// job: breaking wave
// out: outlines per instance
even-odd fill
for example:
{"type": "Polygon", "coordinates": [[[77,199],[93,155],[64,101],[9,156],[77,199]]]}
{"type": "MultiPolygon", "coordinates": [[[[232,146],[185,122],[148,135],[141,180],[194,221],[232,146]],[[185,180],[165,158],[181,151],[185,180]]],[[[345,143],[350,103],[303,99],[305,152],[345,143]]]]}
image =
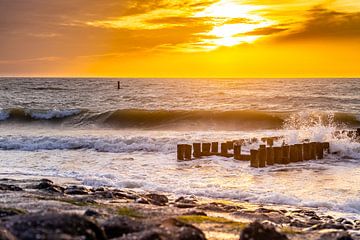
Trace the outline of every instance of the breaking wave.
{"type": "MultiPolygon", "coordinates": [[[[0,121],[4,122],[11,121],[31,122],[43,120],[44,121],[64,122],[70,125],[86,125],[90,124],[102,127],[119,128],[162,129],[172,129],[177,130],[181,129],[202,130],[245,130],[268,129],[280,129],[286,124],[296,126],[300,117],[294,118],[294,113],[288,112],[270,112],[254,110],[222,111],[200,110],[155,110],[133,109],[125,109],[102,112],[95,112],[85,109],[47,109],[43,110],[14,108],[12,109],[0,109],[0,121]]],[[[355,114],[345,113],[336,113],[332,115],[332,121],[345,126],[354,127],[360,126],[360,121],[355,114]]],[[[315,119],[313,118],[326,120],[330,114],[325,112],[323,113],[317,113],[312,116],[305,116],[309,119],[309,123],[315,119]]]]}

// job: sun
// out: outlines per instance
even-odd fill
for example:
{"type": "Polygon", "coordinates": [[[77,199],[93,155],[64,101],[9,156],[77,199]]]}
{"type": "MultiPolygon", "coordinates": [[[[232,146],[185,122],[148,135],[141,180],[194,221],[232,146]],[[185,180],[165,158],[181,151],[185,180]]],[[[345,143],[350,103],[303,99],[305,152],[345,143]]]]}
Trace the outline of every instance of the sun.
{"type": "Polygon", "coordinates": [[[213,26],[212,30],[202,33],[203,37],[201,41],[206,45],[208,49],[213,49],[222,46],[231,46],[238,45],[242,43],[252,43],[263,36],[254,34],[252,32],[258,29],[267,27],[273,25],[274,22],[261,16],[259,12],[263,7],[254,5],[244,4],[239,1],[231,0],[220,0],[220,1],[211,5],[202,11],[195,14],[195,17],[204,17],[212,19],[211,22],[213,26]]]}

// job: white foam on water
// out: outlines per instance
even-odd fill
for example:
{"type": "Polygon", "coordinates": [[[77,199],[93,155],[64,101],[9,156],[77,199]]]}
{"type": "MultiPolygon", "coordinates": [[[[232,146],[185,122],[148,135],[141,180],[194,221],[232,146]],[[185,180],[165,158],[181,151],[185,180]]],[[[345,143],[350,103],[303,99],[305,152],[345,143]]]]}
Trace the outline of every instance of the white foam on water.
{"type": "Polygon", "coordinates": [[[59,119],[67,117],[76,115],[80,113],[81,111],[82,110],[74,109],[61,110],[57,109],[51,109],[53,110],[42,111],[30,110],[26,110],[26,113],[32,117],[34,119],[43,120],[47,120],[56,118],[59,119]]]}
{"type": "MultiPolygon", "coordinates": [[[[339,127],[335,124],[315,121],[311,124],[298,124],[278,130],[251,132],[217,132],[205,131],[201,132],[141,131],[97,131],[91,132],[84,130],[64,131],[32,131],[27,133],[20,129],[2,133],[0,139],[0,148],[10,150],[0,152],[0,173],[13,174],[27,174],[71,178],[75,179],[86,185],[95,187],[106,186],[152,191],[160,191],[178,195],[195,195],[214,198],[222,198],[268,204],[280,204],[320,208],[326,211],[336,211],[354,218],[360,216],[359,192],[360,170],[360,144],[345,134],[335,135],[334,133],[339,127]],[[176,144],[211,141],[224,141],[234,139],[283,135],[289,143],[296,143],[306,138],[312,141],[330,141],[332,152],[339,152],[335,155],[325,155],[325,159],[263,169],[251,169],[248,162],[243,162],[217,157],[212,157],[186,162],[176,162],[176,144]]],[[[258,147],[260,142],[244,147],[244,151],[258,147]]]]}

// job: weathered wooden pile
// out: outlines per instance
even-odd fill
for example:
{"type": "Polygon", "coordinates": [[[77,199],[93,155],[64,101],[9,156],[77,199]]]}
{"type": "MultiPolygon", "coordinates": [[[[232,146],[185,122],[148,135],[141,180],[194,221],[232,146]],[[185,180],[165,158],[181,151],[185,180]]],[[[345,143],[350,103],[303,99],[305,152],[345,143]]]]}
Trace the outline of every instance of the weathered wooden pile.
{"type": "MultiPolygon", "coordinates": [[[[177,147],[177,156],[178,160],[190,160],[208,156],[220,156],[228,158],[234,158],[235,160],[250,161],[250,166],[256,168],[262,168],[276,164],[288,164],[298,162],[321,159],[325,158],[323,153],[330,154],[330,146],[329,142],[309,142],[307,139],[300,143],[292,145],[287,145],[284,140],[280,146],[274,146],[274,141],[278,141],[283,139],[283,137],[268,137],[260,139],[264,144],[260,145],[258,149],[251,149],[249,154],[242,154],[242,146],[251,143],[258,142],[257,138],[249,139],[244,139],[224,142],[220,144],[220,150],[219,147],[219,142],[204,143],[180,144],[177,147]]],[[[360,138],[360,128],[355,131],[347,131],[349,136],[360,138]]]]}

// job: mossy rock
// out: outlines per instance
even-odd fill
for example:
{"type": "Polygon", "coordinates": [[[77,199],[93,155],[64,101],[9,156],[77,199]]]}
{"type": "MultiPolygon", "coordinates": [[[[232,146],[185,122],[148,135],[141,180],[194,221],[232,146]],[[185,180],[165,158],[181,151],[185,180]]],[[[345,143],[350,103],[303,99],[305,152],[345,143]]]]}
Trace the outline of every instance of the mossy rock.
{"type": "Polygon", "coordinates": [[[134,209],[132,208],[125,207],[121,207],[116,209],[116,214],[122,216],[126,216],[136,218],[144,218],[144,216],[140,213],[134,209]]]}
{"type": "Polygon", "coordinates": [[[181,216],[178,216],[177,219],[183,222],[191,224],[220,224],[224,226],[225,227],[233,229],[241,229],[245,228],[248,224],[248,223],[239,222],[228,219],[221,217],[204,216],[196,215],[185,215],[181,216]]]}

